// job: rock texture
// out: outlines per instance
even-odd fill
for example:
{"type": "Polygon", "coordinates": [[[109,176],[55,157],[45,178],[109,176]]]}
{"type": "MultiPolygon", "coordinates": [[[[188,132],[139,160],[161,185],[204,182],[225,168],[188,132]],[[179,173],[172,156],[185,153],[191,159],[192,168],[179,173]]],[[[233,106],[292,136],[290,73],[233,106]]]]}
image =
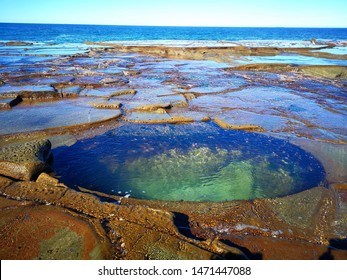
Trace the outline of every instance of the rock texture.
{"type": "Polygon", "coordinates": [[[10,41],[8,42],[7,42],[3,45],[8,46],[30,46],[34,44],[32,43],[27,42],[15,41],[10,41]]]}
{"type": "Polygon", "coordinates": [[[105,237],[104,231],[99,223],[90,223],[85,219],[65,209],[57,207],[42,205],[29,204],[24,202],[18,203],[0,198],[0,217],[1,223],[0,228],[1,240],[0,257],[2,260],[7,259],[36,259],[55,260],[106,259],[112,257],[112,250],[109,242],[105,237]]]}
{"type": "Polygon", "coordinates": [[[217,124],[221,127],[225,129],[239,130],[250,131],[264,132],[266,131],[263,127],[255,125],[250,124],[240,125],[236,125],[230,124],[218,118],[215,118],[214,121],[217,124]]]}
{"type": "MultiPolygon", "coordinates": [[[[81,54],[48,57],[15,52],[20,57],[18,64],[1,65],[0,93],[5,110],[12,107],[11,100],[18,96],[25,101],[13,110],[1,111],[3,125],[8,118],[7,127],[23,127],[18,131],[1,133],[0,142],[0,259],[246,259],[347,259],[346,241],[347,205],[346,170],[346,131],[345,126],[346,66],[314,65],[315,58],[332,59],[342,65],[347,56],[328,53],[333,44],[315,48],[252,47],[246,46],[214,47],[122,46],[105,43],[105,48],[97,48],[81,54]],[[31,140],[56,135],[56,142],[73,144],[77,140],[102,134],[128,122],[176,124],[212,120],[222,128],[247,130],[288,140],[310,152],[321,161],[327,171],[327,187],[320,186],[291,196],[271,199],[209,203],[149,201],[109,195],[85,190],[73,190],[50,175],[50,142],[46,140],[31,140]],[[288,53],[292,56],[304,56],[314,62],[309,66],[285,63],[277,64],[269,63],[247,64],[245,57],[274,56],[288,53]],[[102,112],[86,105],[93,103],[99,108],[114,109],[122,105],[121,110],[93,120],[93,115],[102,112]],[[54,122],[53,112],[58,112],[57,117],[63,116],[64,122],[54,122]],[[76,121],[65,123],[68,116],[76,121]],[[64,133],[74,134],[71,138],[64,137],[64,133]],[[34,126],[38,124],[51,124],[38,128],[34,126]]],[[[219,172],[216,182],[233,175],[227,166],[219,172]]],[[[13,46],[31,46],[26,42],[7,42],[6,50],[13,46]]],[[[241,184],[246,187],[251,183],[246,180],[241,184]]],[[[245,165],[238,169],[248,169],[245,165]]]]}
{"type": "Polygon", "coordinates": [[[51,144],[49,140],[33,140],[33,141],[5,146],[0,149],[0,174],[16,179],[21,180],[32,180],[42,172],[51,169],[47,163],[51,155],[51,144]]]}

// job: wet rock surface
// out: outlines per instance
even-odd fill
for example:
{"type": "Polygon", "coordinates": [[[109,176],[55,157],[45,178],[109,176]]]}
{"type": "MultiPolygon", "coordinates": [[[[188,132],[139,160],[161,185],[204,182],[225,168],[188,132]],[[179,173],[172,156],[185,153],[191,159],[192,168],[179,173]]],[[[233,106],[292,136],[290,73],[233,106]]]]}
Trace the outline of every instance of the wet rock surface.
{"type": "MultiPolygon", "coordinates": [[[[105,48],[94,48],[79,50],[62,50],[47,46],[24,53],[11,47],[30,47],[31,43],[11,42],[1,46],[0,89],[0,203],[1,259],[246,259],[347,259],[346,242],[347,233],[346,156],[346,54],[339,54],[338,46],[327,44],[296,48],[284,46],[253,46],[249,43],[207,47],[198,45],[171,46],[140,46],[105,44],[105,48]],[[64,184],[54,177],[49,165],[50,145],[46,139],[50,138],[55,147],[62,145],[72,145],[77,141],[101,135],[126,123],[166,124],[199,123],[211,120],[225,129],[250,131],[290,141],[318,158],[326,170],[326,184],[284,197],[240,201],[216,202],[152,201],[101,193],[64,184]]],[[[219,171],[216,182],[230,173],[227,168],[219,171]]],[[[238,169],[250,170],[246,164],[238,169]]],[[[242,184],[251,184],[246,180],[242,184]]]]}

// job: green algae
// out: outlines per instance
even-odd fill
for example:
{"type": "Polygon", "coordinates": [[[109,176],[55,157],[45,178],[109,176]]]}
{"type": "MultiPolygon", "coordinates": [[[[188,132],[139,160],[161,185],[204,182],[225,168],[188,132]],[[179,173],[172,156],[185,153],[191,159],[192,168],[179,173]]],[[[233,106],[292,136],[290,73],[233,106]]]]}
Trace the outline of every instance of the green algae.
{"type": "Polygon", "coordinates": [[[40,244],[40,251],[37,259],[52,260],[60,260],[58,259],[72,260],[83,259],[83,237],[78,235],[77,233],[73,231],[68,228],[64,228],[57,231],[55,235],[49,239],[43,240],[40,244]]]}
{"type": "Polygon", "coordinates": [[[248,200],[258,198],[283,196],[295,193],[321,184],[325,177],[324,170],[319,162],[311,155],[285,141],[254,133],[223,130],[212,124],[205,123],[193,124],[178,125],[138,125],[128,124],[103,135],[77,142],[70,147],[60,147],[54,150],[54,168],[64,183],[70,186],[77,186],[106,193],[151,200],[192,201],[215,201],[248,200]]]}
{"type": "Polygon", "coordinates": [[[173,200],[179,200],[183,199],[196,200],[198,196],[198,193],[195,198],[188,196],[190,192],[194,192],[194,188],[190,191],[193,186],[199,186],[205,177],[216,172],[221,165],[225,164],[228,156],[228,151],[224,149],[217,149],[215,152],[208,148],[204,147],[203,148],[191,149],[187,152],[183,152],[176,149],[172,149],[164,153],[148,158],[143,157],[132,160],[127,160],[124,165],[121,165],[117,168],[113,169],[113,172],[125,174],[123,175],[129,179],[128,186],[130,186],[133,193],[138,193],[147,198],[152,199],[162,199],[167,196],[173,200]]]}
{"type": "Polygon", "coordinates": [[[128,178],[127,185],[133,194],[137,197],[148,199],[177,201],[181,200],[190,201],[213,201],[246,200],[259,197],[276,196],[280,195],[284,192],[291,192],[294,186],[294,180],[288,171],[279,167],[272,167],[267,158],[260,158],[245,160],[241,160],[242,152],[237,150],[229,150],[220,148],[212,149],[206,147],[198,148],[193,147],[187,151],[181,151],[175,148],[151,157],[142,157],[128,160],[123,164],[115,162],[107,162],[107,168],[114,174],[121,174],[123,178],[128,178]]]}
{"type": "Polygon", "coordinates": [[[252,164],[248,161],[242,161],[238,162],[233,162],[224,167],[209,179],[205,181],[201,185],[193,186],[183,189],[176,189],[167,194],[167,199],[172,200],[178,200],[188,197],[190,201],[201,201],[205,200],[210,201],[222,201],[227,200],[248,199],[251,197],[253,181],[252,170],[252,164]]]}

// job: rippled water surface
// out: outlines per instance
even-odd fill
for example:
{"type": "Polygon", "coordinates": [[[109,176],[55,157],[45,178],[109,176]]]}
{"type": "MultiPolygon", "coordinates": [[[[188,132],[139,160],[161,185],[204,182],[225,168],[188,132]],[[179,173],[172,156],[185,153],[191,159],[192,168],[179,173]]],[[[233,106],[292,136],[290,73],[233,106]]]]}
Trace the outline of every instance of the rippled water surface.
{"type": "Polygon", "coordinates": [[[323,182],[325,174],[321,164],[312,156],[301,149],[287,142],[258,134],[236,131],[226,131],[211,124],[194,123],[196,124],[174,126],[168,125],[126,125],[95,138],[79,141],[71,147],[62,147],[54,150],[54,166],[57,174],[63,182],[72,186],[78,186],[111,194],[119,194],[144,199],[183,201],[210,201],[245,200],[264,197],[278,197],[298,192],[318,185],[323,182]]]}
{"type": "Polygon", "coordinates": [[[60,43],[72,43],[88,41],[108,41],[115,40],[119,41],[130,40],[225,40],[267,40],[266,45],[273,40],[309,40],[313,38],[328,40],[347,40],[347,28],[283,28],[239,27],[172,27],[150,26],[129,26],[75,25],[53,24],[17,24],[1,23],[0,28],[1,40],[26,40],[39,42],[60,43]]]}

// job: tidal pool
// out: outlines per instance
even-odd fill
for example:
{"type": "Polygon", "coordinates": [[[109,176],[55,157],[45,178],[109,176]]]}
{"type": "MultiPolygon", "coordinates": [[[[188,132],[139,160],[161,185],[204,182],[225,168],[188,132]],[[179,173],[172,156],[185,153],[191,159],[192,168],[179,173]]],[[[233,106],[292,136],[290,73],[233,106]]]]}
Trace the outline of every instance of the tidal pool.
{"type": "Polygon", "coordinates": [[[62,147],[54,149],[54,168],[61,181],[72,187],[81,187],[110,194],[115,194],[143,199],[181,201],[217,201],[246,200],[258,198],[284,196],[305,190],[322,184],[325,179],[325,172],[320,162],[307,152],[285,141],[258,134],[239,131],[227,131],[209,123],[195,123],[186,125],[141,125],[127,124],[105,134],[91,139],[82,140],[69,147],[62,147]]]}

